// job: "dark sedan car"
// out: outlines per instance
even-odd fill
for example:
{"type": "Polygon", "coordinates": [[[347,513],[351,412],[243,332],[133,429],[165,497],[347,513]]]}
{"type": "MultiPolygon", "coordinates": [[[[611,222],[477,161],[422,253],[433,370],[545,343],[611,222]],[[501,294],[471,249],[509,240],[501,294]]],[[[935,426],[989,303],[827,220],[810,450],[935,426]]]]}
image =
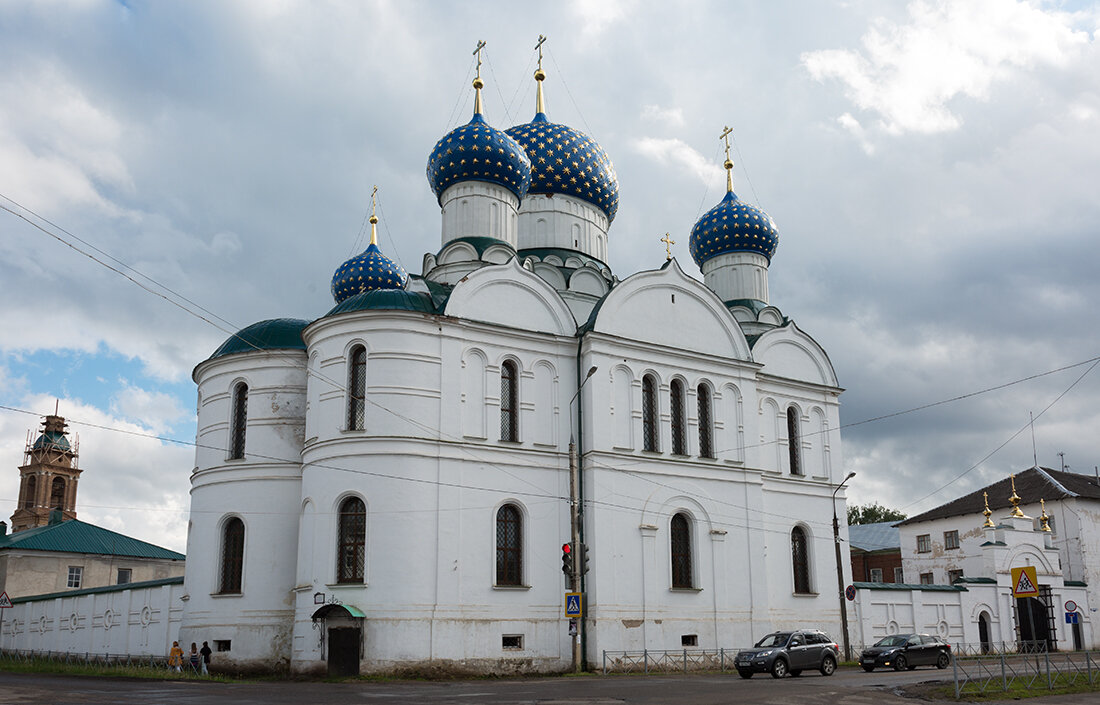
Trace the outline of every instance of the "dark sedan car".
{"type": "Polygon", "coordinates": [[[742,650],[735,656],[735,665],[741,678],[751,678],[755,672],[768,672],[776,679],[787,675],[798,676],[805,669],[816,669],[826,676],[832,675],[839,659],[839,647],[826,633],[815,630],[772,632],[756,643],[753,649],[742,650]]]}
{"type": "Polygon", "coordinates": [[[951,646],[938,637],[922,634],[899,634],[885,637],[869,648],[862,650],[860,663],[865,671],[870,672],[877,667],[892,667],[896,670],[911,670],[920,665],[934,665],[941,670],[951,664],[951,646]]]}

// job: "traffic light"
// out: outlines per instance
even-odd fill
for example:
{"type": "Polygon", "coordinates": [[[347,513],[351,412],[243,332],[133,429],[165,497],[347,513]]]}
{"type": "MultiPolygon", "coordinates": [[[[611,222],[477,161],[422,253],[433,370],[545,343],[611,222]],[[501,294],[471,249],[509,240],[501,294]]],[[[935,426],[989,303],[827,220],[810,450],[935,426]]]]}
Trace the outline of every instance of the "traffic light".
{"type": "Polygon", "coordinates": [[[574,562],[573,548],[571,543],[566,543],[562,545],[562,572],[566,575],[567,583],[572,590],[572,582],[574,562]]]}
{"type": "Polygon", "coordinates": [[[587,545],[581,542],[578,559],[580,562],[579,566],[581,575],[586,575],[589,569],[589,549],[587,545]]]}

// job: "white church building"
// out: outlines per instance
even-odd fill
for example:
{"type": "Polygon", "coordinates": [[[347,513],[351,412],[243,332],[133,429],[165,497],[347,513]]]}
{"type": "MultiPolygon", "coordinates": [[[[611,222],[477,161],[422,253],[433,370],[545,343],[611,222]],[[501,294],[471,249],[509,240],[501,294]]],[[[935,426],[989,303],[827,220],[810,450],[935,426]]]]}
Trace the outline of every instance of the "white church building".
{"type": "MultiPolygon", "coordinates": [[[[726,195],[691,230],[690,249],[703,281],[686,274],[676,260],[620,278],[607,265],[619,188],[612,162],[595,140],[570,127],[550,122],[544,107],[540,65],[535,118],[505,131],[488,124],[477,77],[473,118],[441,138],[428,156],[427,179],[441,206],[441,249],[424,255],[421,275],[409,275],[379,250],[374,233],[367,250],[335,268],[332,309],[312,321],[273,318],[242,329],[196,368],[198,420],[180,642],[211,642],[218,664],[311,671],[378,671],[425,664],[473,672],[562,671],[571,663],[571,639],[563,609],[562,544],[570,541],[569,442],[575,438],[580,467],[581,540],[589,548],[581,627],[584,658],[595,663],[605,651],[736,647],[778,628],[819,627],[841,639],[831,518],[833,489],[843,477],[836,374],[825,351],[769,299],[768,272],[779,238],[771,217],[736,197],[730,175],[726,195]]],[[[618,233],[618,247],[632,247],[652,233],[618,233]]]]}

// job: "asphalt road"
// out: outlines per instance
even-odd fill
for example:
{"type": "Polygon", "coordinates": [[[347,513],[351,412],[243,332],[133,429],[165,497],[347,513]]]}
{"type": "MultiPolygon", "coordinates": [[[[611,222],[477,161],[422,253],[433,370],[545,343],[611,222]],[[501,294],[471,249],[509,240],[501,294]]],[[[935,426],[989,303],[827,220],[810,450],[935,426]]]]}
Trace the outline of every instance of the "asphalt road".
{"type": "MultiPolygon", "coordinates": [[[[229,684],[195,680],[161,681],[14,674],[0,672],[0,705],[94,705],[132,703],[147,705],[259,705],[360,703],[374,705],[656,705],[660,704],[711,705],[754,703],[773,705],[911,705],[922,702],[894,692],[899,687],[951,677],[951,671],[921,670],[899,673],[886,671],[869,674],[844,668],[831,677],[809,674],[777,681],[765,675],[744,681],[735,674],[675,676],[598,676],[440,682],[264,682],[229,684]]],[[[1100,694],[1082,697],[1033,699],[1028,703],[1100,704],[1100,694]]]]}

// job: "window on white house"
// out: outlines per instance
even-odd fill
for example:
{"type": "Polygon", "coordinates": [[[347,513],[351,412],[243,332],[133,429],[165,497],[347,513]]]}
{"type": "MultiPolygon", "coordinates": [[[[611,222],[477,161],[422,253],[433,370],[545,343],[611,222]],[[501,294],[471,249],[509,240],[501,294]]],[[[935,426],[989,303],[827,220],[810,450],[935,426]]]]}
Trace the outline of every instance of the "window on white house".
{"type": "Polygon", "coordinates": [[[916,536],[917,544],[917,553],[926,553],[931,551],[930,534],[924,534],[916,536]]]}
{"type": "Polygon", "coordinates": [[[934,584],[933,579],[933,573],[929,572],[925,573],[920,573],[920,584],[925,585],[929,585],[934,584]]]}
{"type": "Polygon", "coordinates": [[[960,547],[959,540],[959,534],[957,530],[944,531],[944,546],[945,550],[957,549],[960,547]]]}

